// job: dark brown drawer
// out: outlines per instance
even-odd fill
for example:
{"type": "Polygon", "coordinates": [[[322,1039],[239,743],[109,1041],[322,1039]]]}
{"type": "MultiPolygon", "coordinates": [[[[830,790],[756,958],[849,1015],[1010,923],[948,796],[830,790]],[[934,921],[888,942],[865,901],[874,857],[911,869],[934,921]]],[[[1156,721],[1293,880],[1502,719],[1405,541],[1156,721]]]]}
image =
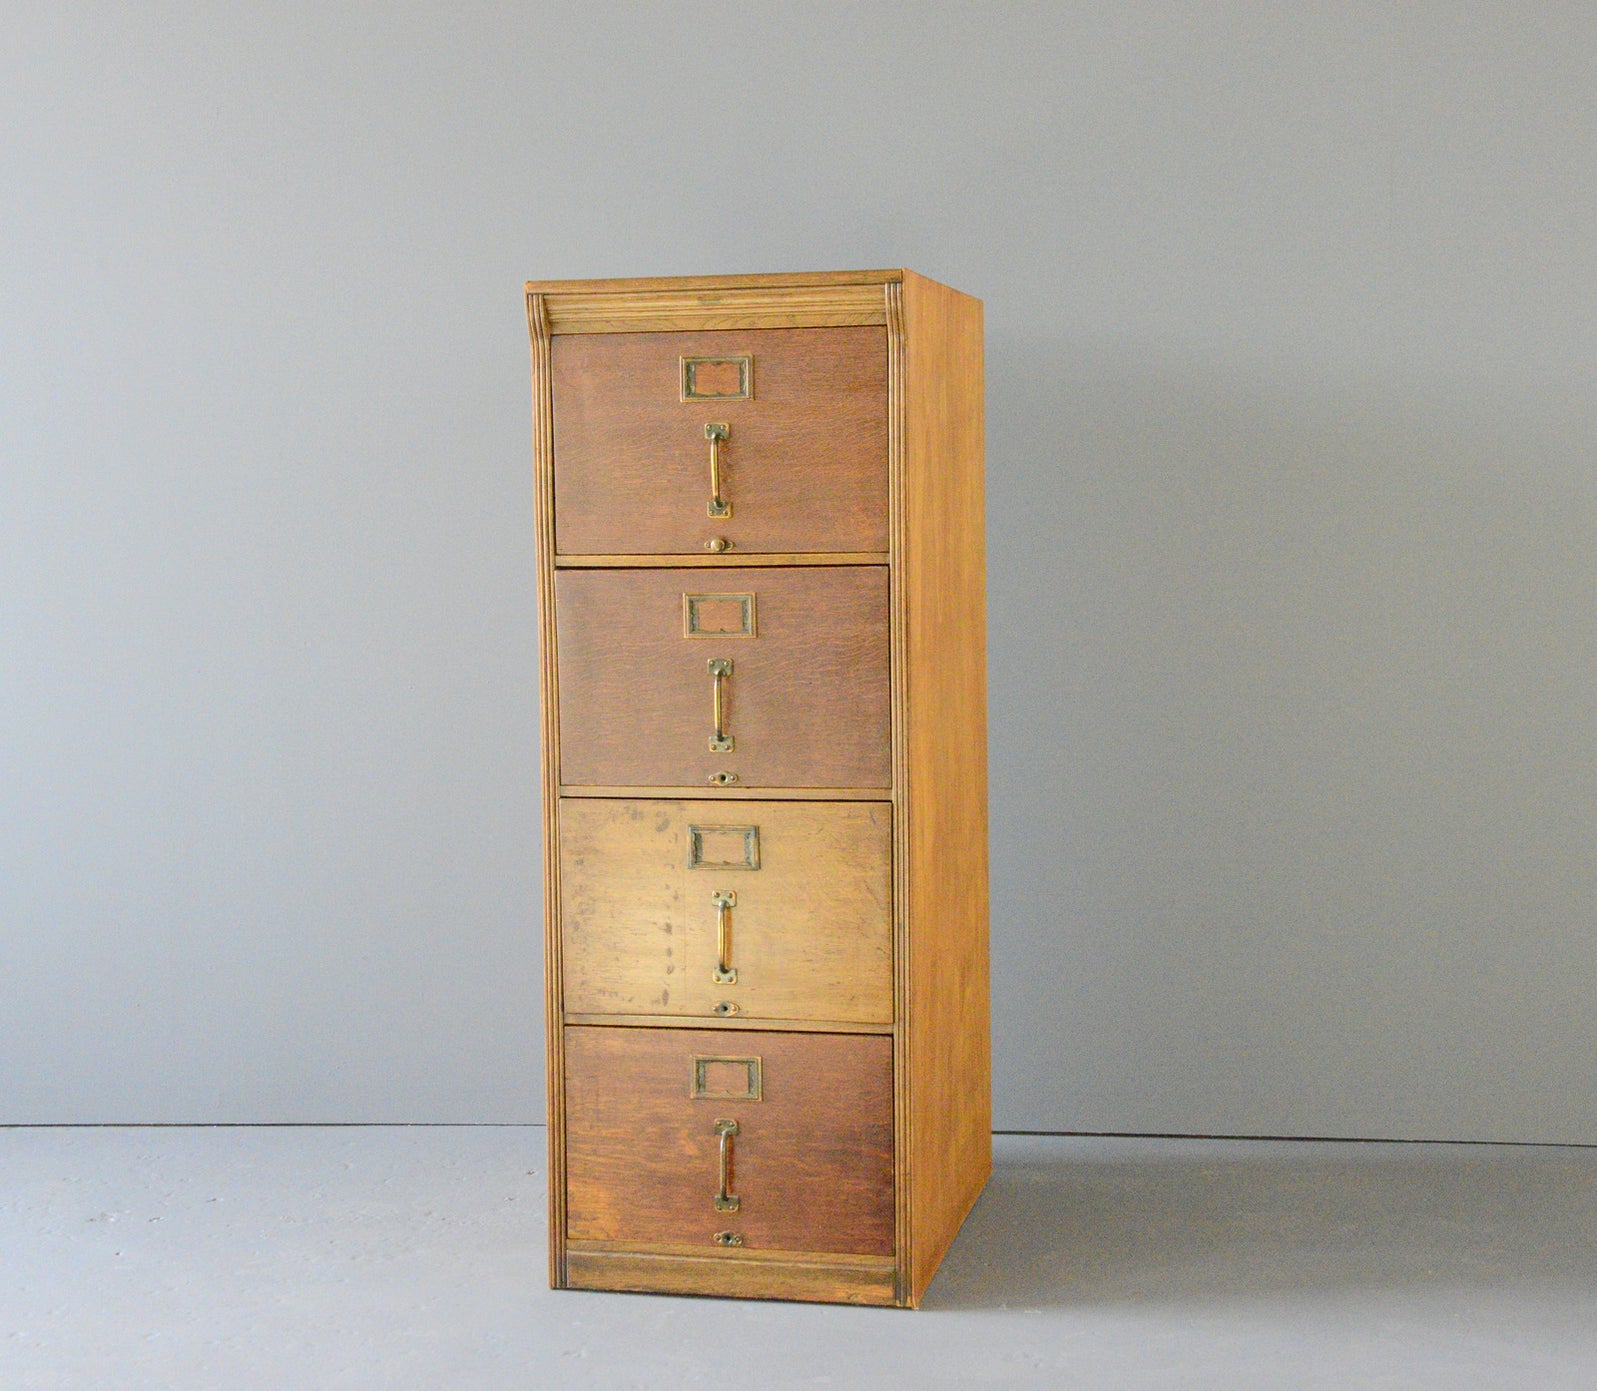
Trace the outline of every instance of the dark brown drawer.
{"type": "Polygon", "coordinates": [[[872,1255],[891,1255],[894,1235],[892,1042],[885,1036],[753,1031],[579,1027],[565,1029],[567,1233],[570,1239],[872,1255]]]}
{"type": "Polygon", "coordinates": [[[560,804],[560,917],[563,947],[563,1008],[572,1014],[618,1014],[840,1021],[855,1024],[889,1024],[893,1021],[891,882],[891,808],[886,802],[702,801],[566,798],[560,804]]]}
{"type": "Polygon", "coordinates": [[[700,554],[713,539],[738,552],[886,552],[888,545],[887,468],[887,356],[885,330],[877,326],[665,333],[559,335],[551,344],[556,547],[561,554],[700,554]],[[726,426],[725,438],[716,442],[723,516],[713,514],[708,425],[726,426]]]}
{"type": "Polygon", "coordinates": [[[566,786],[706,787],[729,784],[758,787],[887,788],[891,774],[887,569],[878,565],[728,569],[561,570],[555,575],[559,685],[560,777],[566,786]],[[722,722],[715,722],[717,687],[722,722]]]}

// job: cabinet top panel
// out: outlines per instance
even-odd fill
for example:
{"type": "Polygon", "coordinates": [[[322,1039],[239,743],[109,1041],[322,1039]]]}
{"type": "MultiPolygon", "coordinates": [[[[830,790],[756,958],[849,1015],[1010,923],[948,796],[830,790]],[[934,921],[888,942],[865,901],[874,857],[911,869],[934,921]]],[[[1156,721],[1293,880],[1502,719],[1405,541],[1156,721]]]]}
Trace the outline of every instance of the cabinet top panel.
{"type": "Polygon", "coordinates": [[[734,275],[528,281],[525,288],[529,294],[598,293],[628,294],[640,291],[667,292],[691,292],[701,290],[779,288],[833,285],[877,285],[902,281],[906,272],[900,269],[804,272],[734,275]]]}
{"type": "Polygon", "coordinates": [[[878,270],[700,277],[659,277],[628,279],[527,281],[528,325],[535,340],[561,334],[671,331],[675,330],[886,325],[890,288],[903,284],[906,296],[921,287],[949,294],[959,294],[906,270],[878,270]]]}

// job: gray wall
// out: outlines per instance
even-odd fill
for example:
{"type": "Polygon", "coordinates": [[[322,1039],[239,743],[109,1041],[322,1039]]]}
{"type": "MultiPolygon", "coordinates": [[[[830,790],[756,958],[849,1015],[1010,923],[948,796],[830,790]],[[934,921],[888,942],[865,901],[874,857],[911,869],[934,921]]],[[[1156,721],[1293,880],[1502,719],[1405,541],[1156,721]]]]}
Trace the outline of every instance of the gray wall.
{"type": "Polygon", "coordinates": [[[984,297],[988,318],[997,1119],[1003,1127],[1597,1141],[1593,835],[1597,828],[1597,255],[1597,35],[1583,6],[1133,4],[1088,5],[602,4],[5,5],[0,82],[0,1121],[526,1120],[539,1112],[533,534],[522,278],[907,264],[984,297]]]}

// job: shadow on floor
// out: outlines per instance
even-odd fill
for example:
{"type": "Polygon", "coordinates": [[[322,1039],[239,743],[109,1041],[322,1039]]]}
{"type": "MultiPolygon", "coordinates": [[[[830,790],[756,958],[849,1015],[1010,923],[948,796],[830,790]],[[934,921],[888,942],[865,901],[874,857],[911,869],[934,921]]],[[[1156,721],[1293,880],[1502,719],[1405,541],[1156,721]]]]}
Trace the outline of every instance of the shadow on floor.
{"type": "Polygon", "coordinates": [[[926,1309],[1019,1308],[1186,1303],[1369,1290],[1565,1284],[1587,1292],[1597,1283],[1597,1149],[1251,1141],[1178,1141],[997,1136],[993,1177],[927,1294],[926,1309]]]}

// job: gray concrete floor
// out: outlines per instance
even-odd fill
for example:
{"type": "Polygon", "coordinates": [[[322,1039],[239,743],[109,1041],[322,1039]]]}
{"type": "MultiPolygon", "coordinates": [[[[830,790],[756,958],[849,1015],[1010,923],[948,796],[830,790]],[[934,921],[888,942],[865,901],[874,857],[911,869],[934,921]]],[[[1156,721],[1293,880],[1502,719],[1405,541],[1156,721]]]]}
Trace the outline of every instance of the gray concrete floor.
{"type": "Polygon", "coordinates": [[[1597,1149],[998,1137],[996,1174],[919,1313],[548,1291],[545,1287],[542,1131],[535,1127],[0,1129],[0,1388],[45,1389],[493,1391],[532,1388],[1227,1388],[1414,1388],[1588,1390],[1597,1386],[1597,1149]]]}

